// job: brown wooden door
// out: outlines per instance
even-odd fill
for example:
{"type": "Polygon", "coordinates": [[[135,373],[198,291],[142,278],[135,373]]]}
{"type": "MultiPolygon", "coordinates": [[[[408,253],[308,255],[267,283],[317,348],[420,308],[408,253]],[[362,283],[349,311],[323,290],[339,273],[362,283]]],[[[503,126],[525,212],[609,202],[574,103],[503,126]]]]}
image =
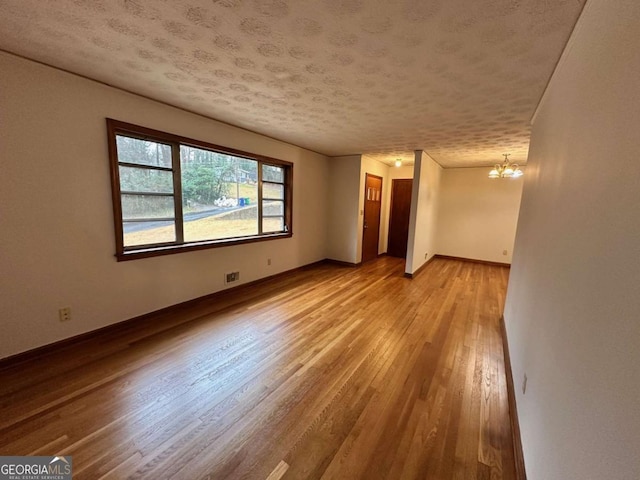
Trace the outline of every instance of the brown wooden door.
{"type": "Polygon", "coordinates": [[[371,174],[366,174],[365,187],[364,215],[363,234],[362,257],[362,262],[364,262],[377,258],[379,245],[380,219],[382,196],[382,178],[371,174]]]}
{"type": "Polygon", "coordinates": [[[412,186],[412,179],[394,179],[392,182],[391,202],[387,254],[396,257],[406,258],[409,226],[412,186]]]}

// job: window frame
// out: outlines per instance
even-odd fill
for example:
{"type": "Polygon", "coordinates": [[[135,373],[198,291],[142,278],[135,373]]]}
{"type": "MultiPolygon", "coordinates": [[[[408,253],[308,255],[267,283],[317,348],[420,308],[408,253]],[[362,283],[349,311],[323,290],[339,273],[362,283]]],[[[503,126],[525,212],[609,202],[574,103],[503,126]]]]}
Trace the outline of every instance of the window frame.
{"type": "MultiPolygon", "coordinates": [[[[293,163],[286,161],[222,146],[113,119],[107,117],[108,158],[109,156],[116,251],[115,256],[118,261],[123,261],[182,252],[230,246],[293,237],[293,187],[293,163]],[[258,173],[258,199],[257,203],[258,219],[258,235],[201,241],[185,242],[183,235],[182,194],[180,159],[180,145],[217,152],[256,161],[258,173]],[[120,183],[119,163],[116,138],[119,135],[171,145],[171,171],[173,178],[173,188],[176,240],[172,242],[131,246],[124,246],[124,227],[120,183]],[[284,232],[263,233],[263,171],[262,165],[270,165],[284,168],[284,232]]],[[[149,166],[137,165],[136,168],[149,168],[149,166]]]]}

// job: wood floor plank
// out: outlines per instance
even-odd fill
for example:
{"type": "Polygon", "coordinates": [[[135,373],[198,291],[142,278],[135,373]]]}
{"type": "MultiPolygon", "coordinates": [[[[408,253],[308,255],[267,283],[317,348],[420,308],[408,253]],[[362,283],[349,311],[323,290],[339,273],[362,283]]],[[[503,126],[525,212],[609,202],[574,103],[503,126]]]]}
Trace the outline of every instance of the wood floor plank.
{"type": "Polygon", "coordinates": [[[269,475],[266,479],[267,480],[277,480],[281,479],[284,474],[285,474],[289,467],[287,463],[286,463],[283,459],[269,475]]]}
{"type": "Polygon", "coordinates": [[[0,453],[7,455],[72,455],[76,479],[303,479],[515,479],[515,475],[499,316],[503,310],[508,268],[436,258],[414,279],[404,278],[404,261],[387,256],[355,268],[324,264],[280,276],[272,280],[189,304],[185,308],[146,317],[100,336],[86,338],[36,359],[24,359],[0,369],[0,453]]]}

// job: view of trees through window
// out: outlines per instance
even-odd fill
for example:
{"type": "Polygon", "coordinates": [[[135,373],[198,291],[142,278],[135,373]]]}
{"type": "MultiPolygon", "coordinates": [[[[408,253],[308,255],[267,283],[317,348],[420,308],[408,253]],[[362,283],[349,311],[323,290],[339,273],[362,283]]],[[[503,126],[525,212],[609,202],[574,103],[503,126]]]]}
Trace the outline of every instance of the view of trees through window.
{"type": "Polygon", "coordinates": [[[125,246],[154,243],[176,242],[174,193],[171,145],[123,136],[116,136],[119,165],[120,188],[125,246]]]}
{"type": "Polygon", "coordinates": [[[170,243],[197,242],[250,236],[285,231],[285,170],[283,166],[270,165],[254,160],[186,145],[179,145],[179,179],[171,144],[117,134],[116,139],[122,213],[124,247],[170,243]],[[259,212],[259,167],[262,175],[262,212],[259,212]],[[181,199],[176,198],[180,188],[181,199]]]}
{"type": "Polygon", "coordinates": [[[184,238],[186,242],[258,235],[258,163],[254,160],[246,159],[192,147],[181,146],[180,155],[184,219],[184,238]]]}

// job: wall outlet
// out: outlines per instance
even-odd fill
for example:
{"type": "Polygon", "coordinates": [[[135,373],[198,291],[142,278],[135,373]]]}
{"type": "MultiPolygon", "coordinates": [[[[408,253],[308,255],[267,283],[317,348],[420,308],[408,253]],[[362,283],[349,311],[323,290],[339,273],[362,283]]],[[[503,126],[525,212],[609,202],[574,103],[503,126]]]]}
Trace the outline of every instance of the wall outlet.
{"type": "Polygon", "coordinates": [[[59,321],[62,322],[70,321],[71,319],[71,312],[70,307],[67,307],[59,309],[59,321]]]}
{"type": "Polygon", "coordinates": [[[272,262],[271,258],[268,258],[267,261],[267,265],[270,266],[272,262]]]}
{"type": "Polygon", "coordinates": [[[504,249],[502,253],[505,257],[508,253],[508,252],[505,248],[505,251],[504,249]]]}
{"type": "Polygon", "coordinates": [[[526,373],[525,373],[523,378],[522,387],[522,391],[523,395],[526,394],[527,385],[527,381],[528,379],[526,373]]]}
{"type": "Polygon", "coordinates": [[[239,272],[231,272],[225,274],[225,284],[227,284],[235,282],[239,280],[239,272]]]}

